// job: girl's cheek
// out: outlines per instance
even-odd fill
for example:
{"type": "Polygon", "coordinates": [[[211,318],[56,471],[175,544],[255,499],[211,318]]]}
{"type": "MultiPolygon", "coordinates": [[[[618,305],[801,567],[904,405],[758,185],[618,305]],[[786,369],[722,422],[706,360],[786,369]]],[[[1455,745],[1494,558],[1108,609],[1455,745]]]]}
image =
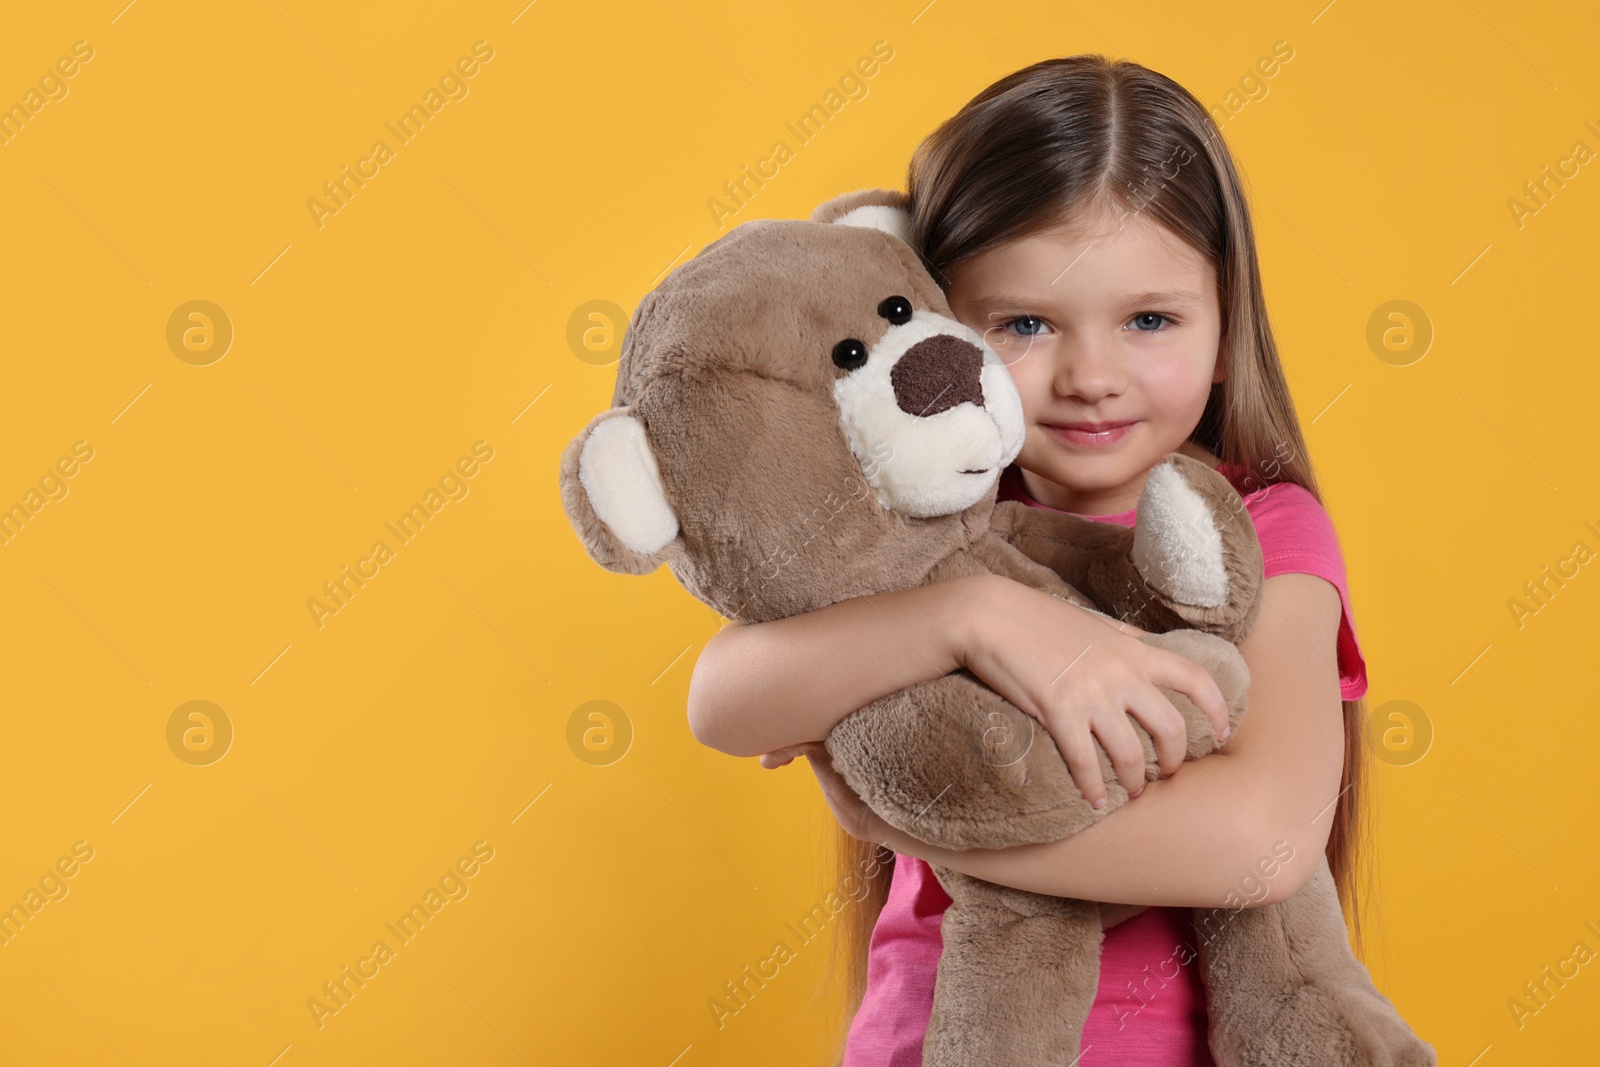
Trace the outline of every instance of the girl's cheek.
{"type": "Polygon", "coordinates": [[[1209,396],[1212,384],[1210,374],[1203,362],[1189,356],[1145,365],[1138,377],[1141,389],[1147,396],[1159,398],[1174,407],[1188,407],[1197,402],[1202,405],[1209,396]]]}
{"type": "Polygon", "coordinates": [[[1007,332],[996,326],[983,334],[984,343],[1005,363],[1009,366],[1016,361],[1019,348],[1012,343],[1016,339],[1007,332]]]}
{"type": "Polygon", "coordinates": [[[1022,405],[1027,406],[1030,392],[1035,389],[1040,373],[1040,360],[1018,360],[1013,352],[998,350],[997,354],[1011,378],[1011,382],[1022,396],[1022,405]]]}
{"type": "Polygon", "coordinates": [[[1019,369],[1031,364],[1036,367],[1046,362],[1049,354],[1048,335],[1036,337],[1020,336],[1007,331],[985,337],[989,346],[1015,375],[1019,369]]]}

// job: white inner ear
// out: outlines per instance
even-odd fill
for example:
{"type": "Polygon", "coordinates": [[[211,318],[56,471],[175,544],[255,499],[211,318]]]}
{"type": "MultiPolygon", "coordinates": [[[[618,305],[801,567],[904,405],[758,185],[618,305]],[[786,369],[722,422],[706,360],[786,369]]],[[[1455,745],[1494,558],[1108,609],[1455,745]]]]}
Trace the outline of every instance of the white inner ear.
{"type": "Polygon", "coordinates": [[[1138,505],[1131,557],[1140,572],[1150,584],[1179,603],[1193,606],[1220,607],[1228,601],[1228,578],[1222,552],[1221,536],[1209,506],[1171,462],[1162,462],[1148,476],[1138,505]]]}
{"type": "Polygon", "coordinates": [[[835,224],[878,229],[898,238],[907,244],[911,244],[911,215],[903,209],[889,205],[867,205],[850,210],[835,220],[835,224]]]}
{"type": "Polygon", "coordinates": [[[625,547],[641,555],[653,555],[677,536],[679,525],[676,513],[667,499],[655,457],[647,439],[643,423],[629,414],[603,420],[592,429],[581,451],[577,474],[595,513],[625,547]]]}

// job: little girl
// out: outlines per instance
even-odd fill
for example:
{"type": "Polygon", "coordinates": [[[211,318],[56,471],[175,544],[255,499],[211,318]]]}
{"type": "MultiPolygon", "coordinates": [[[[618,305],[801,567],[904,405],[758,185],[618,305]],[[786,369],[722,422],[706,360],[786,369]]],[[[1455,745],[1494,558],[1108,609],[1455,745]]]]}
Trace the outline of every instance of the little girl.
{"type": "MultiPolygon", "coordinates": [[[[1240,648],[1252,674],[1249,714],[1221,752],[1184,766],[1182,721],[1156,686],[1178,689],[1167,654],[1137,640],[1138,631],[1007,579],[987,576],[852,600],[775,622],[728,625],[709,642],[695,666],[689,697],[690,726],[703,743],[777,767],[806,754],[841,825],[840,884],[859,905],[843,912],[836,946],[849,954],[846,995],[854,1009],[842,1067],[917,1067],[931,1010],[946,896],[929,863],[1029,891],[1108,902],[1099,989],[1085,1028],[1080,1065],[1211,1064],[1189,907],[1243,907],[1282,900],[1302,886],[1325,848],[1345,907],[1360,930],[1353,881],[1363,785],[1365,669],[1352,624],[1342,554],[1317,487],[1268,322],[1248,209],[1235,167],[1204,106],[1172,80],[1134,63],[1086,55],[1039,62],[990,85],[918,147],[908,173],[915,243],[958,318],[983,336],[1010,368],[1027,418],[1025,445],[1000,482],[999,498],[1131,526],[1147,472],[1173,450],[1213,464],[1239,491],[1259,533],[1267,577],[1259,623],[1240,648]],[[841,718],[880,696],[964,667],[1045,724],[1085,796],[1099,807],[1107,793],[1089,746],[1098,739],[1132,799],[1090,831],[1050,844],[961,852],[932,848],[878,820],[838,779],[820,742],[841,718]],[[1154,737],[1164,777],[1146,787],[1134,719],[1154,737]]],[[[1203,708],[1217,708],[1215,690],[1188,694],[1203,708]]]]}

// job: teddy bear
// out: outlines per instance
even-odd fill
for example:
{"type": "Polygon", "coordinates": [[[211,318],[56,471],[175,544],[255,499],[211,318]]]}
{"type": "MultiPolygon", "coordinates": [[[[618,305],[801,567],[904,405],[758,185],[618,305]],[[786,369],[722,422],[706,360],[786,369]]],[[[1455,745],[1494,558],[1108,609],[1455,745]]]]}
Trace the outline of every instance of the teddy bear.
{"type": "MultiPolygon", "coordinates": [[[[755,220],[739,225],[678,267],[638,303],[624,336],[611,407],[593,417],[563,450],[558,481],[565,511],[591,559],[614,572],[646,575],[665,563],[686,590],[727,618],[763,622],[857,597],[983,573],[1002,575],[1151,632],[1140,638],[1194,660],[1218,682],[1235,728],[1244,714],[1250,674],[1236,647],[1261,612],[1262,558],[1254,527],[1235,489],[1207,463],[1173,453],[1147,475],[1132,528],[996,499],[999,473],[1020,451],[1026,423],[1009,372],[979,334],[958,321],[911,244],[909,207],[902,192],[874,188],[830,199],[804,220],[755,220]]],[[[1098,811],[1082,797],[1048,733],[967,670],[889,694],[842,719],[824,743],[843,780],[888,824],[944,849],[998,848],[1061,839],[1107,818],[1128,798],[1102,749],[1098,754],[1109,797],[1098,811]]],[[[1328,863],[1321,855],[1308,883],[1285,901],[1253,908],[1192,910],[1214,1058],[1220,1067],[1432,1065],[1437,1061],[1353,958],[1328,863]]],[[[1102,933],[1098,903],[1030,893],[934,867],[952,902],[942,921],[943,948],[923,1057],[926,1067],[1058,1067],[1075,1061],[1097,984],[1102,933]]],[[[1210,720],[1180,692],[1161,690],[1187,721],[1186,758],[1197,760],[1218,747],[1210,720]]],[[[1152,740],[1138,725],[1150,781],[1160,776],[1152,740]]]]}

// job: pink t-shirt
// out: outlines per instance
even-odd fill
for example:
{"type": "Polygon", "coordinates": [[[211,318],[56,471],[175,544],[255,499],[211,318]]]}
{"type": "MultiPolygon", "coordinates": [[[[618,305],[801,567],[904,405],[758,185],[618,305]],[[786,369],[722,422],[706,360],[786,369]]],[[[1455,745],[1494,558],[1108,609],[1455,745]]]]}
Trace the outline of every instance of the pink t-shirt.
{"type": "MultiPolygon", "coordinates": [[[[1097,993],[1086,1022],[1079,1067],[1210,1067],[1204,994],[1187,907],[1153,907],[1105,931],[1097,993]]],[[[950,900],[923,859],[896,854],[889,895],[869,941],[867,989],[850,1029],[842,1067],[921,1067],[923,1038],[931,1015],[936,970],[942,948],[940,923],[950,900]]],[[[1357,699],[1368,689],[1365,669],[1353,626],[1343,558],[1330,517],[1309,491],[1294,483],[1277,483],[1245,493],[1241,467],[1225,464],[1218,468],[1241,493],[1262,547],[1266,577],[1292,572],[1320,575],[1338,588],[1343,611],[1336,639],[1342,699],[1357,699]]],[[[998,498],[1047,508],[1027,495],[1014,465],[1002,475],[998,498]]],[[[1118,514],[1086,517],[1132,526],[1136,508],[1118,514]]]]}

